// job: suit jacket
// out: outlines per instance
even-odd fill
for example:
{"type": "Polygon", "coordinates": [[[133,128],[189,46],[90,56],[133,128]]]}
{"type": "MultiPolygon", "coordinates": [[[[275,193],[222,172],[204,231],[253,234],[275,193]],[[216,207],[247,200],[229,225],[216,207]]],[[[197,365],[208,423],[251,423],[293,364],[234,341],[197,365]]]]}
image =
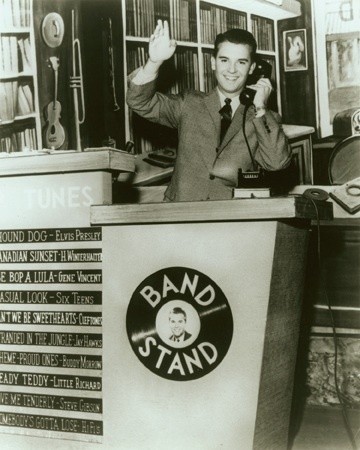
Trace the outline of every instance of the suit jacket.
{"type": "MultiPolygon", "coordinates": [[[[165,200],[173,201],[215,200],[232,198],[232,188],[237,185],[238,169],[251,170],[251,160],[242,131],[244,106],[240,105],[236,111],[230,126],[221,144],[220,137],[221,117],[219,113],[221,106],[217,90],[215,89],[209,93],[191,91],[176,95],[166,95],[156,91],[156,80],[142,85],[134,85],[130,75],[129,88],[127,94],[127,103],[132,110],[141,116],[153,122],[178,129],[178,142],[177,156],[173,176],[165,194],[165,200]]],[[[254,108],[249,108],[247,112],[245,131],[253,155],[257,163],[266,170],[278,170],[290,164],[291,156],[281,124],[280,115],[268,110],[262,118],[255,118],[254,108]]]]}
{"type": "MultiPolygon", "coordinates": [[[[191,337],[192,335],[192,334],[186,331],[184,333],[184,341],[185,341],[191,337]]],[[[176,341],[177,338],[173,335],[170,335],[172,336],[168,339],[172,341],[176,341]]]]}

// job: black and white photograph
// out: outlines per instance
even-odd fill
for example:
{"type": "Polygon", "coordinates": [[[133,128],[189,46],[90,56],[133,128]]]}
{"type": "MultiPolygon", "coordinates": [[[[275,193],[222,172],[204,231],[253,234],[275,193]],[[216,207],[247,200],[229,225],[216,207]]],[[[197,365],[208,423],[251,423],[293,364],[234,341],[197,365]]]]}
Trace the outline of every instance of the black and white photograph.
{"type": "Polygon", "coordinates": [[[360,450],[360,1],[355,0],[0,0],[0,450],[290,450],[360,450]]]}
{"type": "Polygon", "coordinates": [[[306,31],[305,29],[296,30],[284,31],[283,35],[284,47],[284,51],[285,71],[308,70],[308,65],[306,31]]]}

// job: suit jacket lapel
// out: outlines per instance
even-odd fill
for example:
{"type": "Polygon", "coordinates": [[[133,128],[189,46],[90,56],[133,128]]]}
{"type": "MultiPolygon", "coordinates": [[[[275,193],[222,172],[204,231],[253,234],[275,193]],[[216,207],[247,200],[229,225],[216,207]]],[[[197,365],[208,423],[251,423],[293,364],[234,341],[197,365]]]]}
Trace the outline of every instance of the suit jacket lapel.
{"type": "MultiPolygon", "coordinates": [[[[208,149],[203,149],[202,153],[207,165],[212,168],[217,158],[222,152],[237,133],[242,132],[244,109],[245,109],[244,105],[240,104],[235,113],[229,128],[221,144],[219,144],[220,140],[221,117],[219,113],[221,106],[219,97],[216,87],[204,98],[204,102],[214,125],[214,131],[216,135],[217,150],[214,162],[214,154],[208,151],[208,149]]],[[[247,115],[247,120],[252,119],[253,115],[252,108],[249,108],[247,115]]]]}
{"type": "Polygon", "coordinates": [[[209,126],[209,146],[200,146],[200,150],[204,161],[209,170],[213,167],[214,156],[216,153],[216,146],[219,144],[220,128],[221,123],[220,122],[221,118],[219,113],[220,105],[220,100],[216,88],[203,98],[203,100],[205,105],[204,114],[208,113],[207,119],[209,126]],[[212,149],[210,142],[212,142],[214,146],[212,149]]]}
{"type": "Polygon", "coordinates": [[[240,104],[235,113],[229,128],[222,142],[219,147],[219,151],[217,153],[217,157],[224,149],[237,133],[242,132],[243,123],[244,105],[240,104]]]}
{"type": "Polygon", "coordinates": [[[217,89],[215,88],[204,98],[205,104],[207,108],[214,123],[215,129],[216,132],[219,137],[220,134],[220,128],[221,118],[219,113],[220,107],[221,109],[220,100],[217,91],[217,89]]]}

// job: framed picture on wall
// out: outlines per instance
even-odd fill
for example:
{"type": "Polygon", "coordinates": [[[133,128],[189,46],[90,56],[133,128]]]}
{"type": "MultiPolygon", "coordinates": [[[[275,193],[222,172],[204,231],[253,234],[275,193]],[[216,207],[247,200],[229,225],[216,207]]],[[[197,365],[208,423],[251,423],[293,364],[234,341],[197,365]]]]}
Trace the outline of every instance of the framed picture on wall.
{"type": "Polygon", "coordinates": [[[284,52],[284,62],[285,72],[307,70],[308,68],[307,39],[306,41],[306,29],[298,29],[296,30],[288,30],[283,32],[284,52]]]}
{"type": "Polygon", "coordinates": [[[321,2],[313,2],[314,9],[313,13],[315,34],[315,51],[316,57],[315,62],[317,73],[315,80],[317,106],[318,110],[318,119],[319,137],[324,138],[334,134],[333,121],[337,113],[359,108],[360,104],[360,67],[359,63],[360,45],[359,20],[360,8],[360,1],[345,2],[341,0],[325,0],[321,2]]]}

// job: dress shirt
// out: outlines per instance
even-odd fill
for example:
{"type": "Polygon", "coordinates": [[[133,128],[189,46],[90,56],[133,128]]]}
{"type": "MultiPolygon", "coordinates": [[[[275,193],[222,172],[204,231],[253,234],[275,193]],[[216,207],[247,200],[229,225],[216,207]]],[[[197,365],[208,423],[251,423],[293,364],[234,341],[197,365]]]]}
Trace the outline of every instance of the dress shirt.
{"type": "Polygon", "coordinates": [[[175,337],[175,341],[178,342],[184,342],[185,333],[184,335],[184,333],[178,337],[175,337]]]}
{"type": "MultiPolygon", "coordinates": [[[[231,98],[232,117],[233,117],[237,109],[240,104],[240,101],[239,96],[237,96],[231,98]]],[[[220,99],[221,106],[222,108],[225,104],[225,99],[231,97],[226,97],[217,87],[217,91],[220,99]]]]}
{"type": "Polygon", "coordinates": [[[132,78],[132,82],[136,85],[143,85],[152,81],[156,79],[158,75],[158,74],[151,75],[151,76],[146,74],[144,71],[143,67],[141,65],[141,67],[135,70],[135,71],[131,73],[136,75],[132,78]]]}

